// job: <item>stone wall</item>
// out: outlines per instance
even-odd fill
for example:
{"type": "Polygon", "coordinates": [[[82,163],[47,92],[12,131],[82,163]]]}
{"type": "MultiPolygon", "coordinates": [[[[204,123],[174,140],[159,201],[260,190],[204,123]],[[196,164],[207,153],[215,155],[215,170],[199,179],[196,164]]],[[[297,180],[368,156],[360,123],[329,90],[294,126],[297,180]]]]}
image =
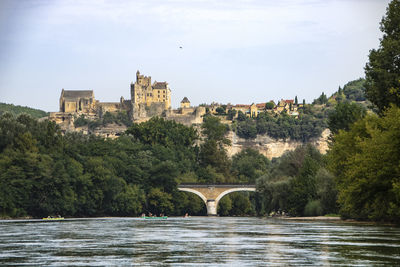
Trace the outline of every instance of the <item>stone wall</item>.
{"type": "Polygon", "coordinates": [[[206,112],[204,107],[197,107],[195,108],[191,108],[185,109],[187,108],[176,111],[171,111],[166,113],[165,119],[169,120],[173,120],[179,123],[183,124],[187,126],[190,126],[194,124],[201,124],[203,121],[203,116],[204,116],[206,112]],[[182,110],[186,110],[187,112],[182,112],[182,110]]]}
{"type": "Polygon", "coordinates": [[[102,115],[107,112],[116,112],[120,111],[121,108],[121,104],[118,102],[101,102],[98,104],[100,109],[100,114],[102,114],[102,115]]]}

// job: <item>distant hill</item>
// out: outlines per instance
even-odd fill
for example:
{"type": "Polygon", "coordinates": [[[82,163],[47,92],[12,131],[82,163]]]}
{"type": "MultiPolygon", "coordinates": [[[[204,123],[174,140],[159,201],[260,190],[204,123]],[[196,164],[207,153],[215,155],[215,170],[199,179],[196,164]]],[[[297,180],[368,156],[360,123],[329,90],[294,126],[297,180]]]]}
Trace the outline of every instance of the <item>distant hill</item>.
{"type": "Polygon", "coordinates": [[[5,112],[9,112],[15,115],[22,114],[20,113],[25,113],[29,114],[35,118],[41,118],[47,116],[48,116],[48,112],[42,111],[44,110],[35,109],[27,107],[17,105],[2,103],[0,103],[0,115],[4,113],[5,112]]]}

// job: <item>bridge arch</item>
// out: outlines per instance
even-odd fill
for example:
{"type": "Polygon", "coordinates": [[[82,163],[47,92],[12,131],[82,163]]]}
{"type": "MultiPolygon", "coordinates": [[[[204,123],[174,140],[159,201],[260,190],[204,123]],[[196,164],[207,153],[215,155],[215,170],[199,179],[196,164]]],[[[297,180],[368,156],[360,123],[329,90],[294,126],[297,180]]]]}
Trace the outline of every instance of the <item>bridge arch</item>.
{"type": "Polygon", "coordinates": [[[246,188],[231,188],[233,189],[229,189],[220,194],[215,200],[217,203],[217,205],[222,198],[223,197],[228,194],[233,192],[244,191],[253,191],[253,192],[257,190],[253,189],[255,190],[247,188],[246,188]]]}
{"type": "Polygon", "coordinates": [[[200,192],[196,190],[188,188],[183,188],[179,189],[180,191],[193,193],[200,197],[204,202],[206,205],[207,201],[207,198],[200,192]]]}
{"type": "Polygon", "coordinates": [[[211,184],[182,184],[178,186],[178,190],[186,192],[190,192],[195,194],[199,196],[205,203],[207,208],[207,214],[210,216],[217,216],[217,210],[218,204],[221,198],[226,195],[233,192],[242,191],[256,191],[255,185],[241,184],[221,184],[217,185],[211,184]]]}

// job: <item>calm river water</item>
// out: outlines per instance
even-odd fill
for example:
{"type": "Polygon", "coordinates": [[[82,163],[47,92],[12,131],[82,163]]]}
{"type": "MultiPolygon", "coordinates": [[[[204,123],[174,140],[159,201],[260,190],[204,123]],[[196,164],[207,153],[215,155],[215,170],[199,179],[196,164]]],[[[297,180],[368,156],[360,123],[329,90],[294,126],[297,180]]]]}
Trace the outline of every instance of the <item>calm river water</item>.
{"type": "Polygon", "coordinates": [[[360,266],[371,265],[400,265],[400,228],[385,226],[373,226],[338,222],[304,221],[294,221],[260,218],[192,217],[190,218],[168,218],[168,220],[149,220],[133,218],[67,219],[63,221],[0,221],[0,265],[49,266],[127,266],[131,265],[144,266],[187,266],[236,266],[307,265],[356,265],[360,266]]]}

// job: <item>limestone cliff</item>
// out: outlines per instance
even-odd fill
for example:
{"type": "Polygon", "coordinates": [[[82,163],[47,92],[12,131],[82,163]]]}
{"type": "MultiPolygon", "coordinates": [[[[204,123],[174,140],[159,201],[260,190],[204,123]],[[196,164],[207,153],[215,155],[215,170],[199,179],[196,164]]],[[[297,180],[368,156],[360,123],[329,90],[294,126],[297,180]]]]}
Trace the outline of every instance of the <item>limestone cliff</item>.
{"type": "MultiPolygon", "coordinates": [[[[244,139],[237,136],[234,132],[230,131],[226,137],[231,141],[232,145],[227,148],[227,152],[230,157],[244,149],[251,148],[257,150],[262,154],[268,158],[271,159],[275,157],[280,157],[284,152],[293,150],[304,143],[299,141],[281,140],[277,140],[272,138],[267,135],[257,135],[256,139],[248,140],[244,139]]],[[[312,140],[309,143],[313,144],[320,152],[324,154],[328,149],[328,138],[330,134],[329,129],[324,130],[319,138],[312,140]]]]}
{"type": "MultiPolygon", "coordinates": [[[[229,158],[230,157],[244,149],[249,148],[255,149],[265,156],[270,159],[282,156],[284,152],[293,150],[304,144],[304,142],[287,140],[279,140],[272,138],[267,135],[259,135],[254,139],[248,140],[238,137],[235,132],[229,131],[226,137],[231,141],[231,146],[226,147],[229,158]]],[[[74,128],[73,124],[65,125],[60,125],[64,132],[69,131],[77,131],[86,134],[91,133],[105,137],[111,138],[115,138],[127,130],[126,126],[113,123],[105,126],[100,126],[93,130],[89,130],[87,126],[74,128]]],[[[329,129],[325,129],[322,133],[320,137],[310,141],[309,143],[313,144],[323,155],[328,149],[328,138],[330,134],[329,129]]],[[[200,134],[201,128],[198,123],[195,127],[200,134]]],[[[200,145],[201,141],[200,139],[197,145],[200,145]]]]}

